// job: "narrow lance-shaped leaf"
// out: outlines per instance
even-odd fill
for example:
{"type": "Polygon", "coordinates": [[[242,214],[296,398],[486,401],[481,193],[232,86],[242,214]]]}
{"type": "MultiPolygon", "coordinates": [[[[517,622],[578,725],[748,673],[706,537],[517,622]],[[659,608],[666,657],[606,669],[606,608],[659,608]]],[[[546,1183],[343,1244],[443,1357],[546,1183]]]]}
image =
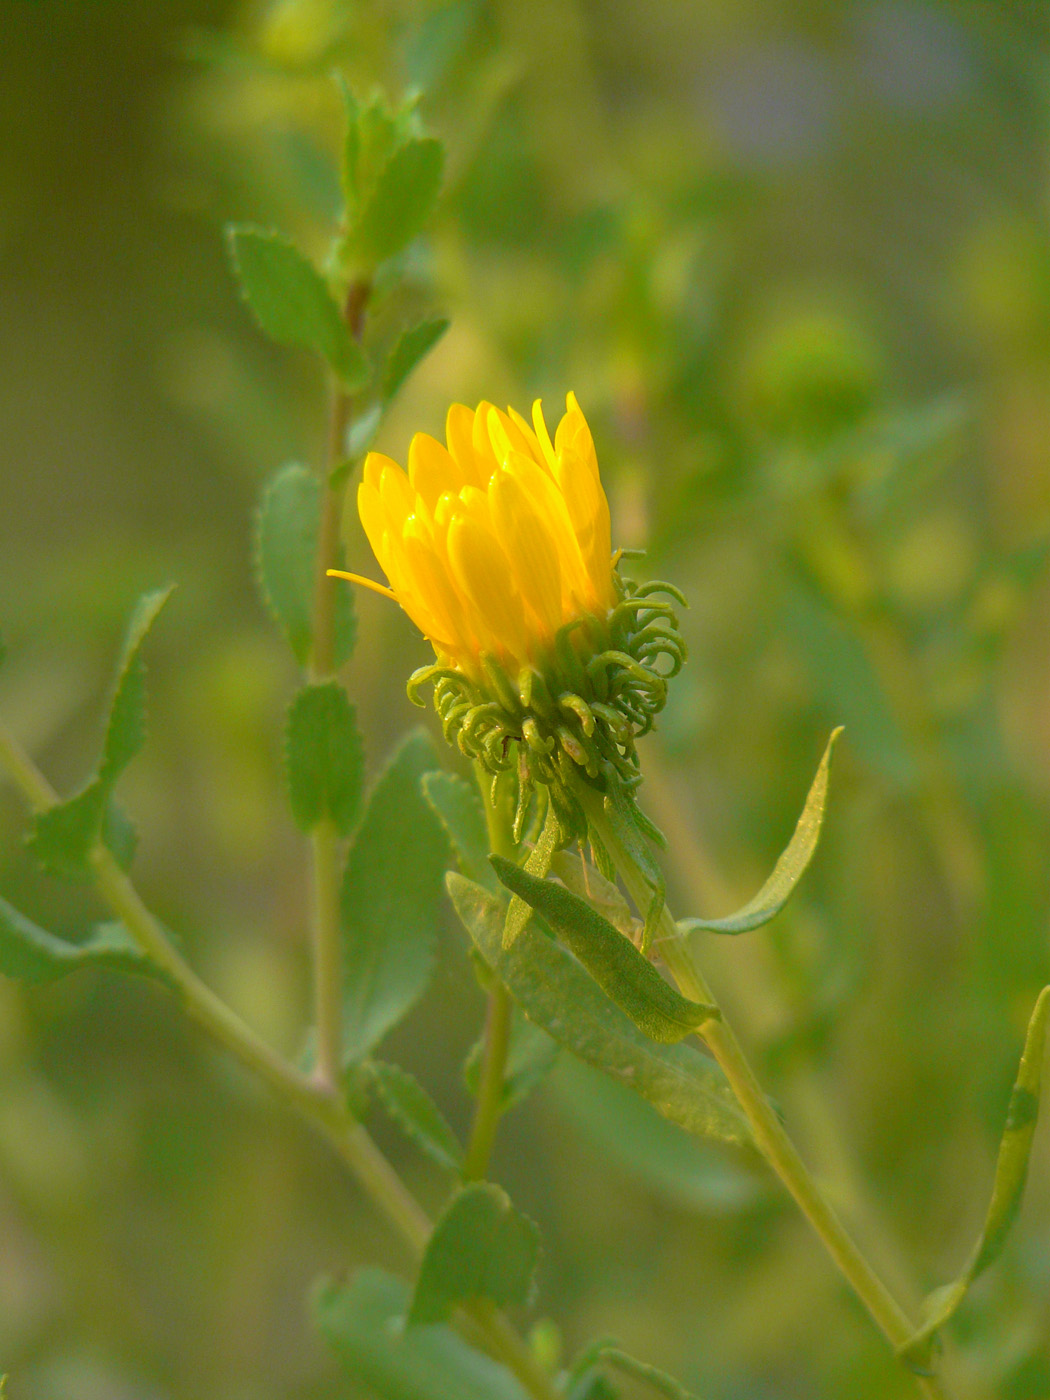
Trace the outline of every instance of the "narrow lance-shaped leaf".
{"type": "Polygon", "coordinates": [[[737,934],[755,929],[769,922],[783,908],[809,864],[817,847],[825,810],[831,754],[836,740],[843,730],[840,726],[832,732],[792,838],[778,860],[771,875],[754,898],[734,913],[724,918],[711,920],[691,918],[678,922],[683,931],[701,930],[725,934],[737,934]]]}
{"type": "Polygon", "coordinates": [[[42,929],[5,901],[0,898],[0,974],[32,984],[47,983],[86,966],[104,966],[118,970],[164,977],[159,969],[139,952],[122,925],[113,923],[102,925],[82,944],[73,944],[42,929]]]}
{"type": "Polygon", "coordinates": [[[954,1314],[973,1282],[998,1258],[1020,1206],[1039,1109],[1042,1071],[1050,1012],[1050,985],[1042,990],[1030,1019],[1017,1076],[1010,1098],[1005,1129],[1000,1144],[991,1198],[985,1224],[966,1265],[958,1279],[933,1291],[923,1303],[921,1325],[900,1353],[919,1370],[925,1363],[935,1334],[954,1314]]]}
{"type": "MultiPolygon", "coordinates": [[[[561,826],[553,803],[548,803],[544,823],[539,836],[525,862],[524,871],[533,878],[542,879],[548,873],[555,852],[562,840],[561,826]]],[[[530,906],[518,891],[514,889],[508,908],[502,937],[504,948],[511,948],[530,918],[530,906]]],[[[501,874],[500,880],[506,884],[501,874]]]]}
{"type": "Polygon", "coordinates": [[[291,242],[274,232],[247,226],[232,226],[227,230],[231,255],[243,298],[263,331],[273,340],[284,345],[298,345],[314,350],[325,359],[349,393],[357,391],[368,379],[368,364],[320,273],[291,242]]]}
{"type": "Polygon", "coordinates": [[[146,735],[145,669],[141,654],[141,648],[154,621],[173,591],[174,584],[146,594],[137,603],[130,618],[117,670],[116,683],[108,721],[99,775],[110,786],[144,744],[146,735]]]}
{"type": "Polygon", "coordinates": [[[411,373],[448,330],[450,323],[447,318],[439,317],[426,320],[403,332],[396,343],[387,363],[383,381],[382,395],[385,402],[392,400],[411,373]]]}
{"type": "Polygon", "coordinates": [[[531,1295],[539,1249],[538,1229],[533,1222],[516,1210],[503,1190],[489,1183],[475,1182],[462,1189],[437,1221],[425,1251],[408,1320],[410,1324],[445,1322],[459,1304],[482,1300],[504,1307],[526,1303],[531,1295]]]}
{"type": "Polygon", "coordinates": [[[407,1135],[440,1166],[454,1172],[461,1168],[463,1161],[463,1149],[451,1127],[429,1094],[413,1076],[398,1066],[378,1061],[370,1061],[367,1068],[380,1101],[390,1116],[407,1135]]]}
{"type": "MultiPolygon", "coordinates": [[[[321,507],[321,486],[316,476],[304,466],[294,462],[281,468],[265,487],[258,512],[256,547],[259,582],[264,602],[285,635],[300,666],[306,667],[310,656],[317,554],[321,507]]],[[[334,661],[339,666],[352,654],[356,629],[351,590],[330,579],[329,584],[334,590],[334,661]]]]}
{"type": "Polygon", "coordinates": [[[355,1385],[362,1386],[381,1400],[528,1400],[521,1385],[502,1365],[472,1348],[447,1325],[407,1328],[403,1325],[411,1294],[407,1284],[375,1268],[358,1271],[349,1284],[326,1282],[314,1294],[314,1314],[321,1333],[355,1385]]]}
{"type": "Polygon", "coordinates": [[[647,1036],[605,995],[582,965],[567,951],[529,922],[510,950],[501,946],[505,906],[476,883],[454,872],[445,881],[456,910],[485,962],[496,972],[525,1013],[556,1042],[646,1098],[666,1118],[698,1136],[743,1145],[752,1143],[751,1132],[720,1069],[710,1058],[684,1044],[661,1045],[647,1036]]]}
{"type": "Polygon", "coordinates": [[[423,774],[436,765],[432,747],[425,733],[416,730],[402,744],[374,786],[348,858],[342,891],[346,984],[344,1030],[347,1055],[352,1060],[365,1056],[414,1004],[425,989],[433,968],[442,879],[450,857],[444,834],[419,788],[423,774]]]}
{"type": "Polygon", "coordinates": [[[495,892],[499,891],[499,884],[489,863],[489,839],[481,798],[475,786],[456,775],[442,771],[434,771],[424,775],[422,787],[424,796],[444,828],[451,842],[463,873],[495,892]]]}
{"type": "Polygon", "coordinates": [[[289,710],[286,734],[286,763],[292,811],[302,831],[310,831],[323,819],[329,819],[341,836],[350,833],[359,810],[363,777],[363,749],[352,706],[342,686],[336,680],[304,687],[294,699],[289,710]]]}
{"type": "Polygon", "coordinates": [[[634,944],[580,897],[559,884],[538,878],[498,855],[489,858],[502,883],[544,916],[564,939],[601,988],[642,1031],[660,1043],[675,1043],[699,1028],[706,1021],[718,1017],[718,1008],[689,1000],[673,989],[634,944]]]}

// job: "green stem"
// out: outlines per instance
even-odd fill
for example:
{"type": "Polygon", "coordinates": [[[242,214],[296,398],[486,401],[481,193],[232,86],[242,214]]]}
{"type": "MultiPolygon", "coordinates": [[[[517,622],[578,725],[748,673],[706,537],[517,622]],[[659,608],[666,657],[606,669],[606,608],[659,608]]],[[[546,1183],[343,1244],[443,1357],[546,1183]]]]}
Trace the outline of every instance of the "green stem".
{"type": "Polygon", "coordinates": [[[468,1181],[482,1179],[486,1175],[503,1109],[503,1089],[512,1020],[512,1003],[505,986],[497,982],[490,991],[485,1026],[484,1054],[475,1113],[463,1171],[464,1179],[468,1181]]]}
{"type": "Polygon", "coordinates": [[[343,1012],[342,933],[340,917],[340,850],[338,834],[332,820],[325,818],[320,821],[311,834],[313,877],[313,957],[314,1001],[317,1037],[317,1079],[331,1089],[338,1085],[342,1066],[342,1016],[343,1012]]]}
{"type": "MultiPolygon", "coordinates": [[[[701,1033],[726,1076],[750,1124],[758,1146],[812,1226],[844,1277],[895,1350],[904,1348],[916,1329],[868,1262],[817,1185],[760,1086],[733,1031],[724,1019],[707,1022],[701,1033]]],[[[704,978],[695,965],[672,915],[664,906],[657,941],[658,949],[684,995],[704,1003],[717,1004],[704,978]]],[[[632,898],[641,910],[649,906],[651,886],[613,832],[606,819],[601,799],[595,793],[593,802],[584,794],[588,818],[596,827],[632,898]]],[[[915,1377],[928,1400],[948,1400],[948,1392],[937,1377],[915,1377]]]]}

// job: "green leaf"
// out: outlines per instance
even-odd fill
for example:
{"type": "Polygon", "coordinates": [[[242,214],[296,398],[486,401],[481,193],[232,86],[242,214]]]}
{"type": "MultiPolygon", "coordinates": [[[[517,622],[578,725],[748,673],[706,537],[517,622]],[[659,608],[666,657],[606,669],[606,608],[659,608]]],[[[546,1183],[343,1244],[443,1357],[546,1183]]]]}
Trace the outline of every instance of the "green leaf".
{"type": "Polygon", "coordinates": [[[356,343],[321,274],[292,243],[274,232],[248,226],[230,226],[227,231],[232,260],[242,295],[263,332],[280,344],[304,346],[320,354],[340,379],[345,390],[354,393],[368,380],[369,367],[360,346],[356,343]]]}
{"type": "MultiPolygon", "coordinates": [[[[533,878],[542,880],[548,873],[553,857],[563,838],[561,825],[553,803],[548,803],[542,829],[524,864],[524,871],[533,878]]],[[[503,933],[504,947],[511,947],[530,918],[530,908],[527,901],[515,890],[509,903],[503,933]]]]}
{"type": "Polygon", "coordinates": [[[115,690],[111,705],[99,775],[109,790],[121,772],[142,748],[146,735],[145,694],[145,669],[141,654],[142,646],[153,622],[173,591],[174,584],[166,588],[145,594],[137,602],[129,622],[117,671],[115,690]]]}
{"type": "Polygon", "coordinates": [[[422,774],[436,766],[432,745],[423,731],[415,731],[404,741],[374,787],[348,859],[342,891],[346,975],[345,1042],[349,1060],[365,1056],[417,1001],[429,980],[433,968],[442,878],[450,857],[443,831],[421,793],[422,774]]]}
{"type": "Polygon", "coordinates": [[[397,1066],[373,1060],[368,1067],[380,1101],[391,1117],[413,1141],[439,1165],[452,1172],[459,1172],[463,1162],[463,1149],[451,1127],[428,1093],[411,1074],[397,1066]]]}
{"type": "Polygon", "coordinates": [[[660,1043],[676,1043],[719,1014],[716,1007],[688,1000],[668,984],[638,948],[585,901],[560,884],[535,877],[505,858],[493,854],[489,860],[503,884],[549,921],[600,986],[642,1031],[660,1043]]]}
{"type": "Polygon", "coordinates": [[[0,974],[32,984],[47,983],[87,965],[162,976],[158,968],[140,953],[121,924],[102,925],[82,944],[73,944],[46,931],[28,919],[4,900],[0,899],[0,974]]]}
{"type": "Polygon", "coordinates": [[[314,1294],[314,1316],[321,1332],[351,1379],[381,1400],[526,1400],[526,1393],[517,1380],[498,1363],[475,1350],[447,1326],[405,1329],[404,1322],[409,1299],[408,1285],[376,1269],[360,1270],[348,1285],[325,1281],[314,1294]]]}
{"type": "Polygon", "coordinates": [[[348,246],[361,261],[374,265],[396,254],[418,235],[433,209],[441,184],[444,155],[441,143],[434,138],[410,138],[397,148],[383,167],[348,239],[348,246]]]}
{"type": "Polygon", "coordinates": [[[563,850],[555,854],[551,864],[551,871],[572,892],[589,903],[621,933],[633,937],[640,926],[618,886],[604,876],[589,862],[573,851],[563,850]]]}
{"type": "Polygon", "coordinates": [[[95,779],[73,797],[37,814],[27,844],[34,857],[48,873],[67,879],[87,879],[91,877],[90,855],[99,838],[107,800],[105,788],[100,779],[95,779]]]}
{"type": "Polygon", "coordinates": [[[385,402],[392,400],[407,378],[426,355],[443,336],[450,326],[448,318],[433,318],[424,321],[404,332],[397,341],[387,363],[382,388],[382,397],[385,402]]]}
{"type": "Polygon", "coordinates": [[[621,1349],[612,1340],[602,1340],[591,1346],[573,1368],[574,1374],[592,1369],[596,1365],[601,1363],[634,1380],[642,1382],[655,1394],[667,1400],[698,1400],[695,1396],[662,1370],[636,1359],[621,1349]]]}
{"type": "Polygon", "coordinates": [[[643,1096],[665,1117],[694,1134],[740,1145],[752,1143],[750,1130],[720,1069],[710,1058],[685,1045],[662,1045],[650,1039],[605,995],[574,957],[530,922],[509,950],[502,947],[504,905],[480,886],[452,871],[445,881],[457,911],[485,962],[497,972],[514,998],[533,1022],[548,1032],[559,1044],[643,1096]]]}
{"type": "Polygon", "coordinates": [[[346,836],[352,828],[360,807],[364,762],[362,742],[357,728],[354,710],[343,687],[335,680],[303,687],[294,699],[289,710],[286,733],[286,768],[293,814],[300,829],[308,832],[324,819],[330,819],[341,836],[346,836]]]}
{"type": "Polygon", "coordinates": [[[422,787],[424,796],[444,828],[464,874],[495,892],[499,891],[499,884],[489,863],[489,840],[482,802],[476,786],[457,776],[443,771],[434,771],[424,775],[422,787]]]}
{"type": "MultiPolygon", "coordinates": [[[[553,1068],[558,1056],[560,1047],[548,1034],[526,1018],[515,1005],[509,1047],[504,1073],[501,1100],[501,1111],[505,1113],[520,1102],[542,1082],[553,1068]]],[[[476,1098],[479,1092],[484,1043],[483,1038],[474,1043],[464,1063],[463,1076],[468,1091],[476,1098]]]]}
{"type": "Polygon", "coordinates": [[[831,754],[836,740],[843,730],[840,726],[832,732],[790,843],[780,856],[771,875],[754,898],[733,914],[721,919],[709,920],[694,918],[679,921],[679,927],[684,931],[702,930],[726,934],[737,934],[755,929],[769,922],[783,908],[809,864],[817,847],[825,810],[831,754]]]}
{"type": "MultiPolygon", "coordinates": [[[[265,604],[284,633],[300,666],[306,667],[310,656],[318,539],[321,507],[321,486],[315,475],[302,465],[292,463],[281,468],[263,490],[257,525],[257,562],[260,585],[265,604]]],[[[336,589],[335,606],[334,654],[336,665],[342,665],[353,651],[356,629],[351,590],[330,579],[330,586],[336,589]]]]}
{"type": "Polygon", "coordinates": [[[1050,1005],[1050,985],[1040,992],[1028,1026],[1024,1048],[1009,1103],[1005,1129],[1000,1144],[990,1203],[983,1229],[959,1278],[933,1291],[923,1303],[921,1325],[901,1351],[901,1355],[920,1372],[928,1360],[935,1333],[951,1318],[975,1280],[998,1258],[1021,1203],[1038,1114],[1050,1005]]]}
{"type": "Polygon", "coordinates": [[[488,1182],[475,1182],[462,1189],[440,1217],[427,1244],[408,1320],[410,1324],[445,1322],[460,1303],[484,1300],[501,1307],[524,1304],[531,1296],[539,1250],[539,1231],[533,1222],[516,1210],[503,1190],[488,1182]]]}

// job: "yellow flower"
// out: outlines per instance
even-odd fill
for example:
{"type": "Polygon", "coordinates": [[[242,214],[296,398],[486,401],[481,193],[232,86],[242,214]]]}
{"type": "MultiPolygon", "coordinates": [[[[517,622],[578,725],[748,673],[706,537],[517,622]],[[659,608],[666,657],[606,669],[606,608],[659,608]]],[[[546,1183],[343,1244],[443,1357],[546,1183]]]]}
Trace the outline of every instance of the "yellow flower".
{"type": "Polygon", "coordinates": [[[491,653],[512,676],[549,653],[559,628],[587,614],[604,620],[617,601],[612,568],[609,507],[601,484],[591,432],[572,392],[552,443],[537,400],[531,425],[511,408],[506,414],[485,401],[475,411],[457,403],[449,409],[445,445],[419,432],[410,441],[407,472],[383,453],[369,452],[358,494],[359,513],[370,544],[389,582],[389,590],[357,576],[351,577],[394,598],[430,641],[440,660],[478,678],[481,657],[491,653]]]}

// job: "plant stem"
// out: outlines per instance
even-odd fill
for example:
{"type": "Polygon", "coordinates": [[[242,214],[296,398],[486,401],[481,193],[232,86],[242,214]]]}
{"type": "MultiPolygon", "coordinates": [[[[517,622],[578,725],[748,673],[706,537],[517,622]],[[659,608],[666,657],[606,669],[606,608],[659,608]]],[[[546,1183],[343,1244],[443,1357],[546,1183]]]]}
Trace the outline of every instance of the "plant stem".
{"type": "Polygon", "coordinates": [[[340,853],[338,833],[330,818],[323,818],[311,833],[313,877],[313,954],[314,998],[317,1038],[316,1078],[331,1089],[338,1085],[342,1058],[342,933],[340,919],[340,853]]]}
{"type": "MultiPolygon", "coordinates": [[[[844,1277],[895,1350],[904,1347],[916,1329],[863,1255],[814,1180],[760,1086],[733,1031],[724,1019],[707,1021],[700,1032],[726,1076],[752,1128],[757,1145],[809,1221],[844,1277]]],[[[664,960],[683,993],[696,1001],[717,1004],[701,973],[695,965],[672,915],[664,906],[657,943],[664,960]]],[[[595,825],[628,890],[640,909],[648,907],[652,889],[607,822],[601,800],[596,793],[593,802],[585,796],[588,819],[595,825]]],[[[928,1400],[948,1400],[948,1393],[937,1377],[915,1377],[928,1400]]]]}
{"type": "Polygon", "coordinates": [[[512,1019],[512,1004],[509,994],[502,983],[496,982],[489,994],[484,1037],[484,1054],[475,1113],[463,1171],[465,1181],[477,1180],[485,1177],[502,1113],[502,1098],[512,1019]]]}

